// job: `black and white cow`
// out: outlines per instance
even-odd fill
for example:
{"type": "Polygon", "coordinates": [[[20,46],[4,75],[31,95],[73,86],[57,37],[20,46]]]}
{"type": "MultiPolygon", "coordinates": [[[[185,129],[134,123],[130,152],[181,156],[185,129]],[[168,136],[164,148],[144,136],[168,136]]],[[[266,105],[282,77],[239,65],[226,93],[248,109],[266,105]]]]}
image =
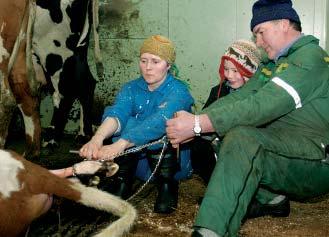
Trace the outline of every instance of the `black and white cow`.
{"type": "MultiPolygon", "coordinates": [[[[6,0],[1,0],[0,7],[0,112],[0,147],[4,147],[8,132],[9,125],[15,106],[18,106],[23,115],[27,145],[25,155],[31,157],[39,156],[40,150],[40,139],[41,129],[39,111],[38,87],[41,83],[51,85],[54,104],[54,112],[51,124],[53,133],[47,140],[53,144],[61,138],[68,116],[74,100],[79,99],[81,106],[82,125],[80,129],[80,134],[89,137],[92,133],[91,113],[93,101],[94,90],[96,82],[91,73],[87,61],[87,55],[90,31],[92,22],[95,30],[98,20],[98,0],[6,0]],[[27,77],[33,72],[36,77],[27,77]]],[[[100,59],[98,49],[97,59],[100,59]]],[[[97,39],[96,33],[93,38],[97,39]]]]}
{"type": "Polygon", "coordinates": [[[43,73],[49,85],[52,85],[52,93],[54,108],[51,126],[46,131],[44,139],[43,146],[49,146],[56,145],[60,140],[67,122],[70,111],[75,100],[78,99],[81,105],[80,128],[79,135],[86,138],[88,141],[92,133],[92,111],[94,92],[96,82],[91,73],[88,65],[87,58],[89,39],[93,19],[98,19],[92,14],[97,14],[97,7],[92,8],[99,3],[94,0],[36,0],[37,5],[33,31],[32,46],[33,60],[37,76],[43,78],[43,73]]]}

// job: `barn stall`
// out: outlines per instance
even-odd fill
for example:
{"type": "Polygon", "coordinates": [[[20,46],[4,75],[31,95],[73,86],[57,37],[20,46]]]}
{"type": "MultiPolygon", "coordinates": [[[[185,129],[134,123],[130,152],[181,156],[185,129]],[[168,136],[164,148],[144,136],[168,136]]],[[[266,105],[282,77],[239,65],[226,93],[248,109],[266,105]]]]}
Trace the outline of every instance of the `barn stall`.
{"type": "MultiPolygon", "coordinates": [[[[218,58],[226,46],[234,39],[249,36],[248,26],[237,22],[249,22],[251,5],[254,1],[233,1],[225,6],[218,7],[218,1],[209,0],[206,5],[197,1],[149,0],[105,0],[100,2],[100,36],[102,53],[105,64],[105,73],[103,78],[99,79],[96,88],[93,111],[94,123],[97,127],[104,106],[111,103],[117,91],[122,84],[138,75],[137,62],[139,45],[149,35],[158,33],[169,36],[176,42],[178,50],[178,63],[180,67],[182,77],[190,86],[197,103],[197,110],[204,101],[209,89],[217,82],[217,74],[218,58]],[[223,25],[227,25],[233,21],[236,27],[223,31],[223,25]],[[237,16],[226,13],[231,11],[240,12],[237,16]],[[217,16],[230,15],[231,19],[217,16]],[[199,82],[206,79],[210,84],[199,82]],[[185,9],[191,9],[190,13],[186,14],[185,9]],[[193,38],[193,43],[187,40],[193,38]]],[[[205,187],[200,178],[195,175],[190,179],[181,182],[178,209],[172,215],[166,216],[153,213],[153,202],[156,191],[153,184],[149,184],[131,203],[135,205],[139,213],[139,219],[131,232],[126,236],[190,236],[194,218],[198,208],[198,200],[203,194],[205,187]]],[[[324,196],[320,198],[306,202],[291,202],[291,215],[286,218],[275,218],[267,217],[249,220],[244,224],[240,232],[242,236],[274,236],[278,237],[285,236],[305,237],[310,236],[329,236],[328,214],[327,209],[329,204],[328,197],[324,196]]],[[[49,213],[48,213],[33,223],[30,229],[29,236],[89,236],[115,217],[79,205],[65,200],[57,199],[49,213]]],[[[36,162],[50,169],[65,167],[78,161],[80,158],[68,151],[79,148],[72,142],[76,131],[79,111],[77,104],[70,114],[70,121],[66,127],[67,134],[63,139],[59,147],[50,153],[44,152],[36,162]]],[[[306,1],[296,3],[297,9],[302,12],[303,22],[308,22],[305,30],[321,34],[312,26],[324,24],[325,1],[306,1]],[[308,12],[321,12],[315,16],[308,12]]],[[[43,127],[48,126],[51,116],[50,106],[51,100],[46,98],[42,101],[41,110],[43,127]]],[[[22,136],[10,135],[7,147],[22,152],[24,143],[22,136]]],[[[136,190],[142,183],[137,181],[136,190]]],[[[16,130],[18,126],[14,126],[11,131],[16,130]]]]}

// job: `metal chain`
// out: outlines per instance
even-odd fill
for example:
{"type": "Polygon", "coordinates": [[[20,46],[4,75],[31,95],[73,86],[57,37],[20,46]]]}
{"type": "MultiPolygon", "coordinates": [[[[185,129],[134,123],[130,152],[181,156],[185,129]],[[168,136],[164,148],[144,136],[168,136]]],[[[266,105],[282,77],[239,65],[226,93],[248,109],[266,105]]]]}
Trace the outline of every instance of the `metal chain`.
{"type": "MultiPolygon", "coordinates": [[[[164,152],[167,146],[168,142],[166,139],[161,142],[163,142],[163,146],[161,152],[159,156],[158,161],[153,171],[149,177],[146,181],[134,194],[129,197],[126,201],[129,201],[136,197],[150,182],[153,177],[157,171],[159,167],[164,154],[164,152]]],[[[165,137],[166,136],[162,137],[165,138],[165,137]]]]}
{"type": "MultiPolygon", "coordinates": [[[[152,142],[139,146],[128,149],[123,152],[120,153],[113,157],[111,157],[111,160],[118,157],[129,154],[137,152],[141,150],[150,146],[158,144],[163,143],[162,149],[158,159],[158,161],[153,171],[149,177],[146,181],[134,194],[129,197],[126,201],[130,201],[138,195],[150,182],[154,176],[157,171],[163,157],[163,155],[168,143],[167,137],[165,136],[162,137],[162,138],[152,142]]],[[[101,162],[105,162],[109,159],[102,159],[101,162]]]]}
{"type": "MultiPolygon", "coordinates": [[[[164,152],[167,146],[168,142],[167,138],[168,137],[164,136],[163,137],[155,141],[139,146],[128,149],[123,152],[120,153],[111,158],[111,162],[113,162],[113,159],[121,156],[137,152],[150,146],[158,144],[163,143],[162,149],[158,159],[158,161],[153,171],[149,177],[146,181],[133,195],[129,197],[126,201],[129,201],[138,195],[150,182],[152,178],[153,178],[159,167],[164,154],[164,152]]],[[[103,163],[108,162],[109,162],[109,158],[108,159],[104,159],[98,160],[103,163]]],[[[72,150],[69,152],[73,153],[77,153],[80,151],[76,151],[72,150]]]]}
{"type": "MultiPolygon", "coordinates": [[[[115,158],[125,155],[137,152],[141,150],[150,146],[162,143],[166,145],[167,145],[168,142],[166,136],[163,136],[163,137],[155,141],[139,146],[134,147],[126,150],[112,157],[111,156],[111,161],[112,160],[115,158]]],[[[110,158],[105,158],[107,159],[101,159],[100,162],[104,162],[110,159],[110,158]]]]}

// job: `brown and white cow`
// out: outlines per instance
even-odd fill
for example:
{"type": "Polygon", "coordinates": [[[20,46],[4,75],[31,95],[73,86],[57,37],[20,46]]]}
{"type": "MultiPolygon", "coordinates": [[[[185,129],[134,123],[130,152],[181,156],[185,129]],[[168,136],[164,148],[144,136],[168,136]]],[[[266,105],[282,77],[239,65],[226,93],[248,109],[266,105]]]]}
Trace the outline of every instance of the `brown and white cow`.
{"type": "Polygon", "coordinates": [[[64,130],[72,104],[77,98],[80,102],[82,109],[81,109],[80,134],[88,137],[92,135],[92,109],[94,90],[96,82],[91,73],[87,61],[87,55],[89,40],[91,9],[96,0],[2,0],[0,4],[0,81],[1,85],[0,98],[0,147],[4,147],[8,133],[8,128],[13,112],[17,105],[23,114],[26,138],[26,149],[25,156],[30,157],[37,157],[40,152],[40,146],[41,128],[39,114],[39,107],[38,88],[41,83],[51,85],[54,104],[54,114],[51,122],[52,132],[47,139],[47,143],[57,143],[64,130]],[[34,74],[28,78],[26,61],[31,61],[35,70],[28,69],[34,74]],[[35,18],[28,23],[28,19],[32,16],[33,11],[35,18]],[[25,48],[27,40],[29,47],[25,48]]]}
{"type": "Polygon", "coordinates": [[[23,236],[31,222],[48,210],[51,205],[52,199],[52,194],[78,202],[84,205],[108,212],[121,217],[112,223],[94,236],[103,237],[113,236],[114,237],[121,236],[130,229],[137,215],[136,210],[127,202],[113,195],[99,190],[95,188],[87,187],[79,183],[73,182],[67,179],[58,177],[46,169],[28,161],[16,153],[11,151],[0,150],[0,214],[0,236],[12,237],[19,236],[23,236]]]}
{"type": "Polygon", "coordinates": [[[9,125],[13,112],[17,105],[25,116],[24,119],[26,130],[26,137],[27,151],[31,152],[35,150],[35,154],[28,154],[36,157],[40,149],[40,136],[41,131],[38,107],[38,99],[34,96],[27,79],[26,54],[26,32],[29,16],[29,3],[27,0],[23,1],[19,0],[6,0],[0,2],[0,87],[0,143],[1,148],[5,145],[9,125]]]}

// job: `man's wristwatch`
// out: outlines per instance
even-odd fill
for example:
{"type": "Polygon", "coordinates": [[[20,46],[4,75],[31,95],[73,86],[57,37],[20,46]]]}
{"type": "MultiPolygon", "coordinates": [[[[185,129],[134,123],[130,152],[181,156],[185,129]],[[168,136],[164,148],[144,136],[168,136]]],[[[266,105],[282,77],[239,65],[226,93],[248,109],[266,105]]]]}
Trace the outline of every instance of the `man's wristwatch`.
{"type": "Polygon", "coordinates": [[[196,136],[200,136],[201,134],[202,128],[201,130],[199,115],[195,115],[194,118],[194,126],[193,131],[195,135],[196,136]]]}

